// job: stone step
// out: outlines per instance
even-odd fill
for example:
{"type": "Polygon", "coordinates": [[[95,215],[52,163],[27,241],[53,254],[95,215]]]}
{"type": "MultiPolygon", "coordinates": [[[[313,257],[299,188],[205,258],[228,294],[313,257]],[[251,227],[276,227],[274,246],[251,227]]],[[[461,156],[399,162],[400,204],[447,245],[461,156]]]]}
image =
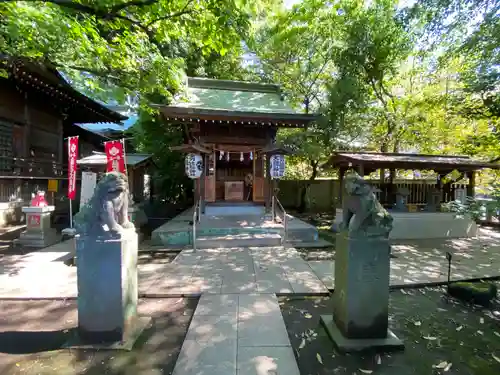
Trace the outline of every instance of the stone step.
{"type": "Polygon", "coordinates": [[[189,327],[173,371],[173,375],[192,375],[196,374],[217,375],[262,375],[267,374],[300,375],[299,371],[280,309],[278,300],[275,294],[259,294],[255,295],[233,294],[217,295],[205,294],[201,297],[189,327]]]}
{"type": "Polygon", "coordinates": [[[196,242],[197,248],[221,248],[244,247],[268,247],[281,245],[282,239],[281,235],[274,233],[242,233],[240,234],[212,236],[203,236],[197,237],[196,242]]]}

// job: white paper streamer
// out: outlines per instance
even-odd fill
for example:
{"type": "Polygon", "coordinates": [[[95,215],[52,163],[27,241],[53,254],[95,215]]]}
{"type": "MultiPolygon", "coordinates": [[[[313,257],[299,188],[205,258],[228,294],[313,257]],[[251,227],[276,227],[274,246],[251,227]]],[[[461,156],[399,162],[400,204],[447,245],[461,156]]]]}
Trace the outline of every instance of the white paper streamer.
{"type": "Polygon", "coordinates": [[[224,151],[220,151],[219,156],[219,160],[223,160],[222,159],[224,155],[224,151]]]}
{"type": "Polygon", "coordinates": [[[250,160],[253,160],[253,152],[250,152],[250,160]]]}
{"type": "Polygon", "coordinates": [[[243,162],[244,160],[243,152],[241,152],[240,155],[240,162],[243,162]]]}
{"type": "Polygon", "coordinates": [[[228,161],[230,161],[230,156],[229,152],[227,152],[226,157],[226,161],[230,162],[228,161]]]}

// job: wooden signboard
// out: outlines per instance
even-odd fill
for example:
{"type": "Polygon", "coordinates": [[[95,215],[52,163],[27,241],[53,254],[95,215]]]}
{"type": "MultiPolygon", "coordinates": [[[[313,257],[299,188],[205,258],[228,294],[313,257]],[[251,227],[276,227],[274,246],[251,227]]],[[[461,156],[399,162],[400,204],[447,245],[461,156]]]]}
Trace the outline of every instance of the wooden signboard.
{"type": "Polygon", "coordinates": [[[58,181],[56,180],[48,180],[48,192],[57,192],[58,190],[58,181]]]}

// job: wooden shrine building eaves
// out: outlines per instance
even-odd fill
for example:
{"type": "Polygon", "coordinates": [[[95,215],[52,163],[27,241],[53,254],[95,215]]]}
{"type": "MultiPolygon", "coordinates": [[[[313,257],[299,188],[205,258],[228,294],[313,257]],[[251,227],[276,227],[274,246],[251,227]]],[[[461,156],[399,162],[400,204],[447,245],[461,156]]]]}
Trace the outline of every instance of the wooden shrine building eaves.
{"type": "Polygon", "coordinates": [[[202,123],[251,126],[261,126],[299,128],[304,127],[319,117],[315,114],[303,114],[297,113],[288,106],[278,85],[199,78],[187,78],[186,93],[170,105],[153,104],[152,106],[158,109],[168,121],[197,124],[202,123]]]}
{"type": "Polygon", "coordinates": [[[394,153],[356,152],[335,152],[324,166],[326,168],[340,168],[342,169],[362,167],[365,174],[369,174],[376,170],[381,169],[423,170],[446,171],[457,170],[461,172],[470,172],[486,168],[495,169],[500,169],[500,164],[473,159],[467,156],[445,155],[434,155],[416,154],[394,153]]]}
{"type": "Polygon", "coordinates": [[[128,118],[104,106],[74,89],[62,76],[53,65],[47,62],[41,62],[25,58],[5,56],[0,54],[0,67],[7,71],[9,78],[0,78],[1,85],[11,85],[17,88],[20,92],[28,93],[31,98],[50,106],[55,110],[64,114],[68,123],[120,123],[128,118]]]}

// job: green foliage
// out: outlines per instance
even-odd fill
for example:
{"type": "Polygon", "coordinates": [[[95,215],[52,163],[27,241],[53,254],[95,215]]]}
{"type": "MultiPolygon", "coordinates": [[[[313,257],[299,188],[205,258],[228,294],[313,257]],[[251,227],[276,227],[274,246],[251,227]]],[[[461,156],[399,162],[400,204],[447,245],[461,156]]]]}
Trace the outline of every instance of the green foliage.
{"type": "Polygon", "coordinates": [[[174,1],[158,0],[127,1],[123,0],[75,1],[56,0],[34,2],[6,1],[0,3],[2,18],[0,25],[0,42],[2,53],[12,56],[26,56],[50,61],[91,92],[103,92],[112,84],[133,93],[148,94],[158,92],[167,97],[176,91],[184,70],[195,72],[205,64],[209,66],[219,57],[229,61],[240,54],[242,37],[249,33],[251,16],[261,10],[263,2],[258,1],[236,0],[222,2],[214,0],[178,0],[174,1]]]}
{"type": "Polygon", "coordinates": [[[171,151],[170,147],[176,145],[182,144],[184,140],[184,129],[178,124],[166,123],[156,111],[147,106],[140,109],[138,121],[133,129],[135,147],[138,152],[152,153],[157,167],[156,174],[152,176],[156,198],[169,203],[185,203],[192,195],[193,183],[186,175],[184,169],[184,155],[177,151],[171,151]]]}
{"type": "Polygon", "coordinates": [[[163,195],[173,200],[184,199],[192,183],[184,177],[182,154],[169,152],[169,146],[183,142],[185,129],[174,124],[165,124],[146,103],[168,103],[180,90],[185,75],[225,79],[252,80],[282,84],[287,101],[299,112],[322,114],[322,118],[306,130],[286,130],[278,132],[278,142],[294,150],[296,155],[288,158],[287,177],[307,180],[302,191],[304,198],[310,181],[328,173],[320,168],[333,152],[339,149],[368,149],[380,151],[405,151],[440,154],[466,154],[486,159],[494,159],[500,156],[500,93],[499,89],[500,43],[500,2],[493,0],[418,0],[405,7],[394,0],[342,0],[335,2],[303,0],[286,11],[279,0],[198,0],[97,0],[39,0],[21,2],[7,0],[0,3],[0,42],[2,54],[50,60],[79,88],[106,101],[111,96],[119,102],[129,95],[138,96],[141,102],[140,119],[133,132],[138,150],[153,153],[162,175],[155,178],[163,195]],[[249,51],[255,55],[255,62],[242,64],[242,55],[249,51]]]}

